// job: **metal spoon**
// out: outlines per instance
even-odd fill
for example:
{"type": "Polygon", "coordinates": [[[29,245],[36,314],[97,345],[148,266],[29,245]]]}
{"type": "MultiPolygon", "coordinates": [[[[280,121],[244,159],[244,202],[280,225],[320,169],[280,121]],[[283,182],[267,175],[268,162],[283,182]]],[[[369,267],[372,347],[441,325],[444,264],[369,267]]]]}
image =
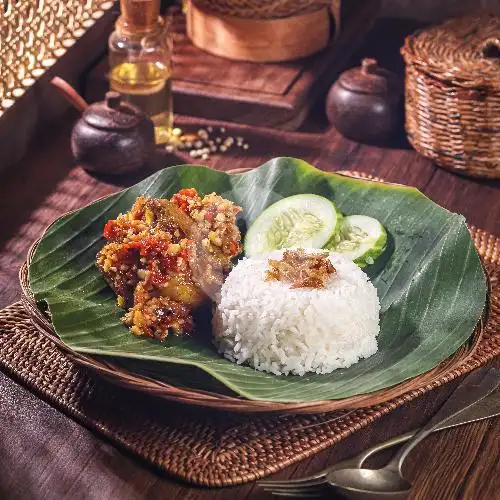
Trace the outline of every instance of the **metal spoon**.
{"type": "MultiPolygon", "coordinates": [[[[401,445],[414,437],[418,431],[417,429],[395,437],[374,446],[349,459],[336,463],[313,475],[296,479],[278,480],[269,480],[257,481],[259,486],[275,495],[302,497],[318,497],[325,494],[325,489],[328,485],[326,477],[330,471],[346,468],[363,468],[364,463],[372,456],[383,450],[390,448],[396,445],[401,445]]],[[[500,391],[494,391],[486,397],[442,423],[436,428],[434,432],[494,417],[500,415],[500,391]]]]}
{"type": "Polygon", "coordinates": [[[350,499],[385,498],[395,500],[403,499],[407,497],[411,489],[411,485],[402,475],[401,467],[406,457],[415,446],[431,433],[443,422],[458,414],[485,397],[496,389],[500,382],[500,372],[492,368],[468,375],[424,428],[416,434],[414,438],[398,451],[394,458],[383,468],[375,470],[369,469],[348,469],[334,470],[327,475],[327,482],[345,497],[350,499]]]}

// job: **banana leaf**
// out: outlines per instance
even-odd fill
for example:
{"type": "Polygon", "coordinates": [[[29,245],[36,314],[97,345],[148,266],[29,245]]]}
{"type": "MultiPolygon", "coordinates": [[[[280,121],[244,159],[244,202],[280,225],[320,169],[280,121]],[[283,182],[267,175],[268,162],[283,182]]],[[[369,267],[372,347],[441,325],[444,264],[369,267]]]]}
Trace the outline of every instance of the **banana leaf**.
{"type": "MultiPolygon", "coordinates": [[[[198,386],[229,392],[249,399],[290,402],[338,399],[386,388],[430,370],[457,350],[470,336],[483,311],[486,298],[486,278],[463,216],[452,213],[437,205],[414,188],[376,183],[323,172],[298,159],[277,158],[248,173],[231,175],[200,166],[184,165],[164,169],[132,187],[61,218],[46,231],[37,248],[29,269],[30,284],[37,300],[49,308],[55,330],[62,340],[74,350],[82,353],[119,360],[120,365],[147,373],[149,365],[155,376],[187,386],[198,386]],[[339,369],[327,375],[277,376],[232,363],[220,356],[210,342],[210,335],[201,334],[188,337],[170,337],[163,343],[133,336],[120,321],[123,311],[116,306],[114,295],[95,266],[95,256],[104,243],[101,232],[106,221],[130,209],[137,196],[167,197],[184,187],[195,187],[202,194],[215,192],[243,206],[242,231],[270,204],[285,196],[301,193],[314,193],[331,198],[344,214],[364,214],[378,218],[389,233],[389,248],[375,264],[365,268],[377,289],[381,304],[381,328],[378,353],[346,369],[339,369]]],[[[209,331],[208,318],[198,329],[209,331]]]]}

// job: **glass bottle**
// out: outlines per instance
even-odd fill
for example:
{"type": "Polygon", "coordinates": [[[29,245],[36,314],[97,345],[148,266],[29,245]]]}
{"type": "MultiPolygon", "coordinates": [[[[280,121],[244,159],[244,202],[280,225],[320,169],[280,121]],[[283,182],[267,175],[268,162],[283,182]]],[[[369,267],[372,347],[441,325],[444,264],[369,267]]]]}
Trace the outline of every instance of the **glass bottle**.
{"type": "Polygon", "coordinates": [[[141,108],[154,121],[156,144],[164,143],[169,140],[173,123],[173,113],[171,79],[171,45],[166,23],[160,15],[160,0],[120,0],[121,14],[109,39],[109,64],[110,68],[109,79],[111,89],[120,93],[124,99],[141,108]]]}

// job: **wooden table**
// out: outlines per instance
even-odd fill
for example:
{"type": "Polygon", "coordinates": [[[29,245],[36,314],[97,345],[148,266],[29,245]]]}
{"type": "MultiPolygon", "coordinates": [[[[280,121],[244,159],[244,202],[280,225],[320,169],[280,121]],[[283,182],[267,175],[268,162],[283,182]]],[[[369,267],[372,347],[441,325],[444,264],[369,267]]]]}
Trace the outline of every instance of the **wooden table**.
{"type": "MultiPolygon", "coordinates": [[[[94,499],[179,498],[207,500],[272,498],[252,484],[221,490],[205,490],[184,485],[157,474],[132,457],[128,456],[36,397],[0,372],[0,499],[94,499]]],[[[416,186],[432,199],[450,210],[464,214],[468,222],[500,235],[500,183],[475,180],[459,177],[439,169],[410,149],[402,138],[389,148],[368,147],[349,141],[328,128],[319,112],[313,116],[304,132],[288,133],[251,129],[237,131],[248,139],[252,147],[241,156],[213,157],[206,162],[211,167],[224,170],[241,167],[254,167],[273,156],[298,156],[325,170],[352,169],[375,175],[388,180],[416,186]]],[[[51,221],[61,214],[131,183],[135,179],[99,180],[72,166],[69,144],[69,133],[76,116],[71,112],[54,128],[46,131],[18,167],[0,175],[0,307],[19,299],[17,271],[30,245],[51,221]]],[[[405,474],[415,484],[411,499],[493,499],[500,489],[499,451],[500,447],[500,418],[446,431],[431,436],[411,454],[405,465],[405,474]]],[[[354,454],[366,447],[422,424],[436,408],[435,402],[437,390],[400,409],[335,446],[280,473],[280,477],[300,477],[354,454]]],[[[178,158],[164,156],[159,162],[165,165],[184,162],[178,158]]],[[[451,390],[444,386],[438,394],[451,390]]]]}

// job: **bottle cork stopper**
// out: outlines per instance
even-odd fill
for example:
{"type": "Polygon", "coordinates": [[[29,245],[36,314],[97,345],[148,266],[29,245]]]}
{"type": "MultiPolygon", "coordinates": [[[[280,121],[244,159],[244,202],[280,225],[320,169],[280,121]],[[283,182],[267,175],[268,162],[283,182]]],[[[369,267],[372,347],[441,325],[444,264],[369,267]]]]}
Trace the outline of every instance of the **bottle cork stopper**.
{"type": "Polygon", "coordinates": [[[158,22],[160,14],[160,0],[120,0],[120,7],[121,15],[119,19],[119,25],[122,31],[131,34],[142,32],[148,32],[154,29],[158,22]]]}

